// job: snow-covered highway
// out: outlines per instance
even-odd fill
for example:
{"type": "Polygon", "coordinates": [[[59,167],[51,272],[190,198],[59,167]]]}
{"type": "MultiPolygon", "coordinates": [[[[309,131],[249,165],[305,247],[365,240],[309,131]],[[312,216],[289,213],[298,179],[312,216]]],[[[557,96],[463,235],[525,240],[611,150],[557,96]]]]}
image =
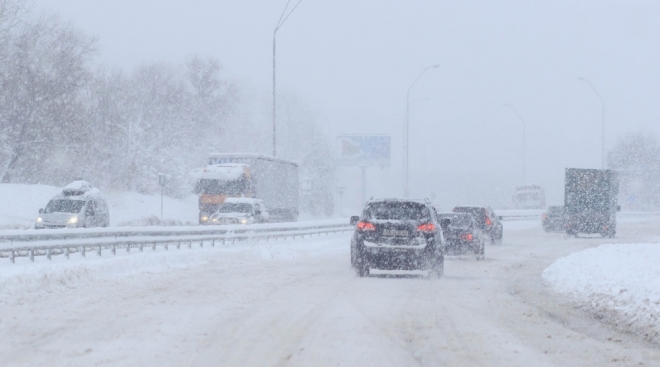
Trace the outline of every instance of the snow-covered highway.
{"type": "Polygon", "coordinates": [[[561,256],[604,243],[634,243],[660,236],[658,221],[621,223],[617,239],[573,238],[543,232],[537,222],[506,222],[504,245],[487,247],[485,262],[469,257],[448,257],[444,276],[441,280],[415,277],[382,277],[358,278],[349,266],[348,235],[281,242],[259,242],[177,252],[144,253],[80,260],[53,259],[0,264],[0,358],[2,366],[269,366],[352,365],[373,366],[621,366],[660,365],[660,350],[637,336],[618,332],[566,303],[542,284],[541,272],[561,256]]]}

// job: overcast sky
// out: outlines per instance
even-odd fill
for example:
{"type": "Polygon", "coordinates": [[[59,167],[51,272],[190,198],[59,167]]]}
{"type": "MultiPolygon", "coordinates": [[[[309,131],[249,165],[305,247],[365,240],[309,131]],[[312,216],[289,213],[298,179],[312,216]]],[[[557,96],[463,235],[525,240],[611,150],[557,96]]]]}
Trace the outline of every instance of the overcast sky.
{"type": "MultiPolygon", "coordinates": [[[[297,94],[318,113],[330,137],[342,133],[380,133],[393,135],[392,173],[400,172],[406,90],[425,67],[438,63],[440,68],[429,70],[411,91],[411,180],[419,195],[426,195],[429,189],[419,183],[423,169],[443,178],[453,172],[500,172],[521,181],[522,122],[504,103],[512,103],[526,122],[526,181],[544,184],[555,200],[562,192],[564,167],[601,167],[601,101],[594,91],[577,77],[589,79],[605,101],[606,147],[612,147],[621,134],[643,128],[657,133],[660,129],[660,1],[466,1],[304,0],[278,33],[278,85],[282,91],[297,94]]],[[[56,13],[88,33],[99,37],[100,62],[127,70],[146,62],[180,62],[191,55],[211,55],[222,61],[227,76],[268,96],[271,86],[273,29],[287,0],[93,0],[35,0],[38,9],[56,13]]]]}

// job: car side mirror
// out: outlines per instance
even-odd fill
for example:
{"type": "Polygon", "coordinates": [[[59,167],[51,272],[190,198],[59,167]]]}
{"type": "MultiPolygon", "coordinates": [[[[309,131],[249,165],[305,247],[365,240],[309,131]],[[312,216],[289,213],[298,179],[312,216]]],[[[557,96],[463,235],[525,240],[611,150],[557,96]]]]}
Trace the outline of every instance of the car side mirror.
{"type": "Polygon", "coordinates": [[[357,225],[357,223],[358,223],[360,219],[359,216],[351,216],[350,219],[350,225],[357,225]]]}
{"type": "Polygon", "coordinates": [[[503,220],[503,216],[497,216],[498,221],[502,221],[503,220]]]}
{"type": "Polygon", "coordinates": [[[441,220],[440,224],[443,231],[447,230],[449,227],[451,223],[451,220],[449,218],[445,218],[441,220]]]}
{"type": "Polygon", "coordinates": [[[38,214],[42,214],[44,212],[43,208],[40,208],[38,212],[40,213],[38,214]]]}

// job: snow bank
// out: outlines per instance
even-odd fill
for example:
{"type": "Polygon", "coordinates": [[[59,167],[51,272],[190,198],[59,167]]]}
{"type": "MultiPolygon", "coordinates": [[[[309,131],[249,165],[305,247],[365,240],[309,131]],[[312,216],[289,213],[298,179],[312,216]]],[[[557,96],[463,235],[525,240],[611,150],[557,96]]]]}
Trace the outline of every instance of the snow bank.
{"type": "Polygon", "coordinates": [[[609,244],[581,251],[559,259],[542,272],[543,278],[552,289],[561,294],[567,295],[571,302],[600,318],[622,329],[642,336],[646,339],[655,342],[660,342],[660,243],[643,243],[641,244],[609,244]]]}

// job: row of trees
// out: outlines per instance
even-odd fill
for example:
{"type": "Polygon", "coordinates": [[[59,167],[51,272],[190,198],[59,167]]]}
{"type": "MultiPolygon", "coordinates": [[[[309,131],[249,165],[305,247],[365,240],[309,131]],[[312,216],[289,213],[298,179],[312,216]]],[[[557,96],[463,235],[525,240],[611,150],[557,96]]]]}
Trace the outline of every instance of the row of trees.
{"type": "Polygon", "coordinates": [[[660,146],[657,136],[649,132],[643,131],[637,131],[626,135],[621,138],[615,148],[609,153],[608,160],[609,167],[618,171],[620,178],[620,202],[626,209],[635,210],[655,210],[660,209],[660,146]]]}
{"type": "MultiPolygon", "coordinates": [[[[104,189],[151,193],[159,191],[157,173],[167,173],[169,195],[184,196],[191,192],[191,170],[202,165],[209,152],[252,152],[269,154],[271,137],[267,119],[246,112],[254,103],[245,99],[240,87],[224,78],[220,63],[212,58],[192,57],[182,65],[154,64],[141,66],[132,72],[105,69],[96,63],[96,43],[94,39],[53,17],[33,18],[24,0],[0,0],[0,180],[5,183],[40,183],[62,185],[79,176],[104,189]]],[[[321,188],[303,202],[303,207],[316,214],[332,212],[332,161],[326,138],[314,122],[315,116],[299,102],[288,103],[280,121],[280,157],[300,161],[302,173],[313,180],[321,188]]]]}

